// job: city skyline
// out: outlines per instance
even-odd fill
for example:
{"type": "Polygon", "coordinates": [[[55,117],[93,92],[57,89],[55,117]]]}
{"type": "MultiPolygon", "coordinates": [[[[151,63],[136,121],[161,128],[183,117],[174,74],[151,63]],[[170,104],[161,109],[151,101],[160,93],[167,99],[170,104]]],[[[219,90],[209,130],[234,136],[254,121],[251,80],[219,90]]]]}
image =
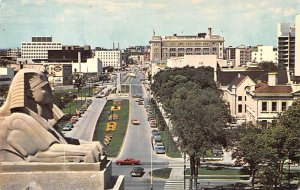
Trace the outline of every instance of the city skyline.
{"type": "Polygon", "coordinates": [[[278,0],[256,0],[250,1],[232,0],[228,1],[224,0],[213,1],[205,0],[189,0],[163,1],[155,0],[150,2],[142,0],[119,0],[115,1],[103,0],[99,1],[93,0],[53,0],[49,1],[43,0],[0,0],[0,48],[13,48],[20,47],[22,41],[30,41],[32,36],[52,36],[54,41],[61,42],[66,45],[89,45],[96,47],[112,48],[113,41],[116,45],[119,41],[121,49],[133,45],[149,45],[149,41],[154,32],[157,35],[166,36],[174,34],[181,35],[195,35],[198,33],[207,32],[207,28],[211,27],[213,34],[220,35],[225,38],[225,47],[231,46],[246,45],[269,45],[276,46],[277,38],[276,40],[277,24],[281,22],[286,22],[294,24],[296,14],[299,13],[300,4],[300,0],[292,0],[285,2],[278,0]]]}

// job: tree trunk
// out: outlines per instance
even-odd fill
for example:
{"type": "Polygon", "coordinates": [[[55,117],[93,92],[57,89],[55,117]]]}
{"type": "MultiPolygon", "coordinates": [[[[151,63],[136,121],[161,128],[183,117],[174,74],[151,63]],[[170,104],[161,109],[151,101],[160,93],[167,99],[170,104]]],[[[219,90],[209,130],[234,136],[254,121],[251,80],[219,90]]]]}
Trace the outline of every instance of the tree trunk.
{"type": "Polygon", "coordinates": [[[254,189],[255,178],[256,170],[256,169],[252,169],[251,173],[252,171],[252,180],[251,181],[252,189],[254,189]]]}
{"type": "Polygon", "coordinates": [[[194,158],[196,159],[195,162],[195,189],[197,190],[198,188],[198,181],[197,183],[198,175],[198,169],[200,165],[200,158],[194,158]]]}
{"type": "Polygon", "coordinates": [[[190,177],[190,188],[188,189],[193,190],[193,183],[194,171],[195,173],[194,168],[194,155],[190,155],[190,168],[191,172],[190,177]]]}

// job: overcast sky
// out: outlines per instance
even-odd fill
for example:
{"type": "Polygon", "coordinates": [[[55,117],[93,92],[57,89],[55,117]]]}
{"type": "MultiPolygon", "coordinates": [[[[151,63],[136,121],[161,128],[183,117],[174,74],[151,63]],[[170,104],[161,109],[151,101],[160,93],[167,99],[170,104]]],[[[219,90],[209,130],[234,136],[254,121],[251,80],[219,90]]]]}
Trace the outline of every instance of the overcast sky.
{"type": "Polygon", "coordinates": [[[207,32],[207,28],[211,27],[214,34],[224,36],[225,40],[225,46],[250,45],[276,45],[276,37],[277,23],[282,22],[288,22],[294,24],[295,20],[295,15],[300,12],[300,0],[0,0],[0,48],[13,48],[20,47],[21,41],[31,41],[31,36],[52,36],[54,41],[61,42],[66,45],[88,45],[108,48],[112,48],[112,43],[120,43],[121,48],[137,45],[148,45],[153,32],[157,35],[167,36],[175,33],[178,35],[194,35],[200,32],[207,32]]]}

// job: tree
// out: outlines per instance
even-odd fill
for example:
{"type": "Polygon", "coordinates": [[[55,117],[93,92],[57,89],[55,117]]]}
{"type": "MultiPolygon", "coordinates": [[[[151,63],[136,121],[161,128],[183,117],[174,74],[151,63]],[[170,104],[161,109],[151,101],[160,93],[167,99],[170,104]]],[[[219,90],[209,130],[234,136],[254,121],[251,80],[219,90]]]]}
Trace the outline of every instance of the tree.
{"type": "Polygon", "coordinates": [[[232,157],[236,159],[236,164],[243,165],[248,165],[251,172],[251,183],[253,188],[254,188],[254,184],[257,171],[259,170],[259,166],[264,163],[265,159],[267,156],[269,150],[266,139],[265,139],[261,130],[252,125],[247,125],[244,129],[240,135],[240,139],[235,148],[233,152],[232,157]]]}
{"type": "Polygon", "coordinates": [[[155,97],[159,99],[166,111],[171,114],[171,118],[175,134],[179,137],[181,149],[188,154],[190,158],[191,174],[191,188],[193,183],[197,190],[198,167],[200,166],[200,158],[202,158],[207,150],[219,144],[226,146],[226,140],[224,130],[227,121],[223,119],[228,117],[228,108],[222,100],[221,97],[222,95],[220,90],[218,90],[213,78],[213,69],[209,67],[200,67],[198,68],[188,67],[182,68],[174,68],[161,71],[154,76],[154,82],[151,87],[155,97]]]}

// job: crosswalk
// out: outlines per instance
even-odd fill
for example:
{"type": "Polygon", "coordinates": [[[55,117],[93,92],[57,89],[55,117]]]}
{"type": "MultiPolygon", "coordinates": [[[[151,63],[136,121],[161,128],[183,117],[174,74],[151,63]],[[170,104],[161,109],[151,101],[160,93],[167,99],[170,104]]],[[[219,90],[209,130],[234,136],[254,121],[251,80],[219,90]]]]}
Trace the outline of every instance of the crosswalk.
{"type": "Polygon", "coordinates": [[[187,178],[185,181],[186,182],[184,185],[184,180],[183,179],[181,180],[170,180],[166,181],[164,188],[164,190],[186,190],[184,189],[188,190],[189,188],[189,181],[187,178]]]}

